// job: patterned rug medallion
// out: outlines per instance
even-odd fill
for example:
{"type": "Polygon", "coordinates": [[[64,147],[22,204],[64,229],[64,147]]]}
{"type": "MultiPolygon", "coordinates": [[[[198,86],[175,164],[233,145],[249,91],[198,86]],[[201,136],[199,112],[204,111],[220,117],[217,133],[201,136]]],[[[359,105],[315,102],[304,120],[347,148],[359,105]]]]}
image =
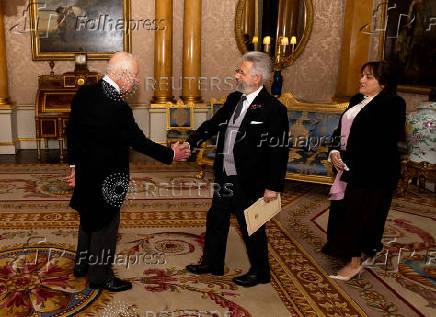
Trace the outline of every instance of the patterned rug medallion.
{"type": "Polygon", "coordinates": [[[123,293],[89,290],[86,278],[74,278],[72,272],[79,215],[67,206],[71,192],[61,180],[70,170],[64,165],[0,165],[0,316],[208,316],[419,316],[435,310],[435,266],[422,266],[423,249],[435,247],[434,212],[433,201],[423,201],[430,206],[420,205],[412,199],[395,202],[393,208],[402,214],[391,214],[389,220],[389,235],[398,239],[389,246],[398,248],[398,243],[417,250],[400,261],[398,272],[392,273],[389,267],[395,261],[394,257],[389,258],[388,268],[377,267],[353,281],[346,283],[332,281],[327,276],[337,262],[321,255],[319,249],[325,238],[325,226],[328,209],[326,198],[326,187],[292,182],[282,198],[284,209],[277,219],[268,223],[267,230],[269,241],[272,283],[246,289],[235,285],[230,279],[248,270],[248,260],[236,223],[233,218],[228,242],[225,275],[221,277],[206,275],[197,276],[186,272],[184,266],[200,261],[204,239],[205,216],[210,204],[212,175],[208,172],[202,181],[194,177],[198,171],[195,165],[184,163],[169,167],[159,164],[131,165],[131,186],[121,214],[121,224],[113,267],[119,277],[132,281],[133,289],[123,293]]]}

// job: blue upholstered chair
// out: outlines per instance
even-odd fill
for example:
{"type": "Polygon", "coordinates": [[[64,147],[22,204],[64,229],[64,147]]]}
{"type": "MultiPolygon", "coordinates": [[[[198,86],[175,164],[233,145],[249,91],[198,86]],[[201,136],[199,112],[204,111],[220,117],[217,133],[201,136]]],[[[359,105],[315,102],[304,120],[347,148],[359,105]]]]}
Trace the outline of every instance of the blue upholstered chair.
{"type": "Polygon", "coordinates": [[[180,102],[177,104],[168,103],[166,107],[167,129],[167,145],[170,146],[174,143],[178,141],[182,143],[188,138],[193,129],[193,105],[191,104],[186,105],[180,102]]]}
{"type": "Polygon", "coordinates": [[[325,184],[331,184],[334,179],[334,175],[331,164],[327,161],[328,155],[328,146],[332,139],[332,135],[338,124],[341,113],[347,108],[348,103],[326,104],[318,104],[301,102],[294,98],[291,93],[285,93],[279,100],[288,108],[288,116],[290,128],[290,150],[287,168],[286,179],[302,181],[325,184]]]}

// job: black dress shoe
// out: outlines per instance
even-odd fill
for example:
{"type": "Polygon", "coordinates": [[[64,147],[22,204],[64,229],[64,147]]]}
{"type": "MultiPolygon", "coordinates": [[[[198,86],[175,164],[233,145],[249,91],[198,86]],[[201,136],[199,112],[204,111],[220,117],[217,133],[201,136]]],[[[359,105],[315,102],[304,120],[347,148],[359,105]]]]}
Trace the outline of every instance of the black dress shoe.
{"type": "Polygon", "coordinates": [[[232,281],[236,284],[245,287],[251,287],[255,286],[259,284],[265,284],[270,283],[270,277],[269,275],[264,277],[264,276],[261,277],[256,274],[251,273],[247,273],[247,274],[237,277],[233,278],[232,281]]]}
{"type": "Polygon", "coordinates": [[[119,278],[113,277],[110,279],[105,283],[102,283],[102,284],[90,282],[89,287],[93,289],[104,289],[108,290],[112,292],[118,292],[128,290],[132,288],[132,283],[127,281],[120,280],[119,278]]]}
{"type": "Polygon", "coordinates": [[[88,267],[83,267],[75,266],[74,268],[73,275],[76,277],[86,277],[88,273],[88,267]]]}
{"type": "Polygon", "coordinates": [[[197,274],[197,275],[209,273],[216,276],[223,276],[224,274],[224,269],[217,269],[211,266],[205,264],[202,264],[198,265],[187,265],[186,268],[190,273],[197,274]]]}

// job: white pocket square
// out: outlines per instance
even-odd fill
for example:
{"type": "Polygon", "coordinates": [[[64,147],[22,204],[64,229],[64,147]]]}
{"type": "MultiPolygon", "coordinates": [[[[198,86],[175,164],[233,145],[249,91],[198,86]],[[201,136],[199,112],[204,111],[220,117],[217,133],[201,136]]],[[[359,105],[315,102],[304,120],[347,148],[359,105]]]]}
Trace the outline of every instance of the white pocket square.
{"type": "Polygon", "coordinates": [[[263,124],[263,122],[257,121],[251,121],[250,124],[263,124]]]}

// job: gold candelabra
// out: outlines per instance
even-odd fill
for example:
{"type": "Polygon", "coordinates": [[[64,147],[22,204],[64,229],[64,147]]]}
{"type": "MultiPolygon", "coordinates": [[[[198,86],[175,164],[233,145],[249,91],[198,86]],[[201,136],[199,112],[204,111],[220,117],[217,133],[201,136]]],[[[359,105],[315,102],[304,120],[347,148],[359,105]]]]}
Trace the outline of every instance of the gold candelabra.
{"type": "MultiPolygon", "coordinates": [[[[288,37],[280,37],[277,42],[274,56],[272,57],[273,63],[273,68],[275,71],[279,71],[282,69],[285,62],[286,56],[287,46],[292,45],[290,57],[292,60],[295,51],[296,37],[292,36],[290,42],[288,37]]],[[[270,55],[271,43],[271,36],[266,36],[263,41],[264,45],[264,52],[270,55]]]]}

